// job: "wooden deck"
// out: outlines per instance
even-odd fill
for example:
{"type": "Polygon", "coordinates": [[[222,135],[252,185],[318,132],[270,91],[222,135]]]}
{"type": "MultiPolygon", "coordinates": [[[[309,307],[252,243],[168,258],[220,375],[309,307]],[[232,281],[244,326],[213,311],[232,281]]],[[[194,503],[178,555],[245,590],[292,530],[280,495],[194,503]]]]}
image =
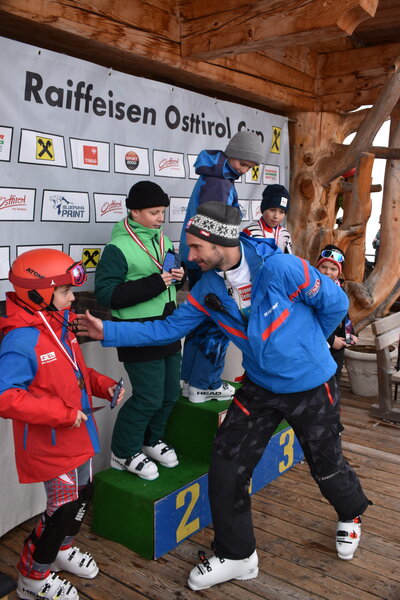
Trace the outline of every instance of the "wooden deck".
{"type": "MultiPolygon", "coordinates": [[[[353,560],[348,562],[338,560],[334,548],[335,512],[320,495],[304,464],[296,466],[253,496],[253,511],[261,573],[256,579],[245,582],[232,582],[200,592],[193,592],[186,585],[188,573],[197,560],[197,551],[202,548],[208,553],[212,535],[212,529],[203,530],[157,561],[146,560],[120,545],[91,534],[87,523],[77,538],[78,545],[91,551],[100,566],[100,573],[92,582],[70,577],[79,590],[81,599],[100,600],[193,600],[197,598],[220,600],[400,600],[400,460],[399,451],[400,425],[381,422],[369,417],[368,410],[372,400],[355,396],[350,392],[345,373],[342,388],[342,420],[344,425],[343,444],[346,458],[356,468],[367,494],[374,503],[368,510],[363,521],[363,533],[358,551],[353,560]]],[[[23,540],[34,524],[35,518],[14,529],[0,539],[0,571],[16,578],[15,566],[23,540]]],[[[14,591],[8,597],[13,600],[17,598],[14,591]]]]}

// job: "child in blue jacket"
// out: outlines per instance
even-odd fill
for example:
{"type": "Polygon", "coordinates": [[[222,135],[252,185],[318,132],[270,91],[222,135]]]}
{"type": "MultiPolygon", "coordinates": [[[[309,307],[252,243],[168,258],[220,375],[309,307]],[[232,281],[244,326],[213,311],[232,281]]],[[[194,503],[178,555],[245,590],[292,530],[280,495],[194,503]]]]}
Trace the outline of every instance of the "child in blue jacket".
{"type": "MultiPolygon", "coordinates": [[[[200,279],[202,272],[196,262],[188,260],[188,250],[185,227],[190,219],[197,213],[198,207],[210,201],[217,201],[229,206],[239,207],[238,196],[234,183],[251,168],[261,163],[265,155],[265,150],[261,138],[255,133],[245,130],[235,134],[229,142],[224,152],[217,150],[202,150],[195,161],[195,170],[199,176],[190,198],[180,240],[180,252],[187,265],[190,289],[200,279]]],[[[204,402],[212,399],[227,400],[233,396],[234,388],[221,379],[227,347],[229,342],[208,319],[186,338],[183,352],[181,374],[183,381],[183,395],[188,397],[191,402],[204,402]]]]}

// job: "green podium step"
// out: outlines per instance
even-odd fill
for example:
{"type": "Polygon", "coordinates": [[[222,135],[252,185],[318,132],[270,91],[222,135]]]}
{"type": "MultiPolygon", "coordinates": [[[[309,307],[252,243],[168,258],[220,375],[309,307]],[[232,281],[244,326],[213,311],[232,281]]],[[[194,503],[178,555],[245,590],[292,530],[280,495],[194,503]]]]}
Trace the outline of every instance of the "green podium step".
{"type": "MultiPolygon", "coordinates": [[[[171,469],[159,466],[160,477],[153,481],[145,481],[129,473],[111,468],[95,475],[92,531],[122,544],[146,558],[158,558],[175,547],[188,537],[211,523],[211,517],[208,499],[208,468],[213,438],[226,413],[229,402],[209,402],[202,404],[193,404],[182,397],[175,406],[168,425],[166,439],[177,449],[180,465],[171,469]]],[[[303,453],[293,432],[286,422],[282,422],[272,438],[253,474],[251,493],[256,492],[302,459],[303,453]]]]}

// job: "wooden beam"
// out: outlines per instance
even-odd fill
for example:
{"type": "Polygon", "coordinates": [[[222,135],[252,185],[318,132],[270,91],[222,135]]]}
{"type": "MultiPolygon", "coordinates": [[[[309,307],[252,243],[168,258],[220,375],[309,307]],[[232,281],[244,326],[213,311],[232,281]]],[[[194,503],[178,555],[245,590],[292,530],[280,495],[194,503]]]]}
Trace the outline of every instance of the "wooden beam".
{"type": "Polygon", "coordinates": [[[247,56],[244,61],[232,61],[225,59],[211,63],[182,60],[179,44],[170,39],[166,33],[154,26],[154,22],[160,23],[164,17],[164,13],[155,8],[153,12],[153,22],[148,23],[144,12],[139,11],[135,22],[139,28],[132,27],[127,21],[134,18],[123,13],[123,23],[104,10],[109,5],[104,1],[103,13],[89,12],[86,0],[78,0],[68,5],[48,0],[28,4],[23,0],[2,0],[0,12],[0,34],[45,48],[65,53],[132,74],[164,81],[235,101],[241,101],[268,110],[284,112],[295,110],[316,110],[316,100],[313,91],[314,82],[312,77],[300,73],[289,67],[285,68],[262,55],[247,56]],[[279,70],[284,74],[284,82],[278,80],[279,70]],[[269,80],[266,74],[269,70],[274,74],[269,80]]]}
{"type": "Polygon", "coordinates": [[[398,43],[379,45],[336,52],[332,52],[320,54],[318,76],[321,80],[325,78],[335,77],[339,78],[362,73],[376,76],[387,72],[388,68],[392,65],[400,54],[400,42],[398,43]]]}
{"type": "Polygon", "coordinates": [[[354,139],[346,148],[344,152],[341,150],[333,151],[330,156],[323,157],[319,160],[316,171],[322,182],[326,185],[338,177],[344,172],[356,165],[360,153],[365,152],[370,147],[375,136],[381,126],[390,114],[398,102],[400,95],[400,58],[394,66],[376,102],[362,122],[354,139]]]}
{"type": "Polygon", "coordinates": [[[182,23],[182,57],[208,60],[230,54],[250,52],[270,47],[275,48],[285,46],[313,43],[350,35],[361,22],[374,16],[379,0],[316,0],[310,1],[294,0],[288,5],[286,0],[272,2],[264,0],[253,5],[245,4],[239,8],[197,18],[182,23]]]}

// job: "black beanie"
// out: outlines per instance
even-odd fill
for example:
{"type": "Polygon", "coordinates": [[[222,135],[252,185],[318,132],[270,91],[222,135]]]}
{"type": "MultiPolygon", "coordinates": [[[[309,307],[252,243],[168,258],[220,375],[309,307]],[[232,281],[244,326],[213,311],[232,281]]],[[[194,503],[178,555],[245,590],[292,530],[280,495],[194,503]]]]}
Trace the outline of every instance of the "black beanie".
{"type": "Polygon", "coordinates": [[[136,209],[149,208],[159,206],[164,206],[168,207],[170,203],[168,195],[164,192],[160,186],[150,181],[140,181],[133,185],[130,190],[125,202],[128,209],[136,209]]]}
{"type": "Polygon", "coordinates": [[[196,215],[189,220],[186,225],[186,232],[214,244],[228,247],[239,246],[239,227],[241,220],[241,214],[238,208],[219,202],[211,201],[200,205],[196,215]]]}
{"type": "Polygon", "coordinates": [[[266,209],[273,208],[280,208],[286,212],[288,211],[290,202],[290,197],[289,193],[285,187],[281,185],[277,184],[273,184],[267,186],[264,190],[262,196],[262,200],[260,209],[262,214],[266,209]]]}

